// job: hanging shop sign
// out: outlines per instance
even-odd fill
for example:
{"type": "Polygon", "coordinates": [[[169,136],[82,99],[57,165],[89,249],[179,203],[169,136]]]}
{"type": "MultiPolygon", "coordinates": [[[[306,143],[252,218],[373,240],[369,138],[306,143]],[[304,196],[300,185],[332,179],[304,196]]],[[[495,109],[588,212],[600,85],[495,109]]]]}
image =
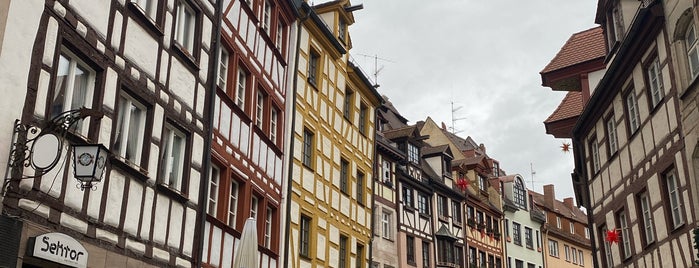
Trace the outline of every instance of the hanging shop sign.
{"type": "Polygon", "coordinates": [[[69,236],[61,233],[57,233],[47,233],[30,239],[28,249],[30,250],[29,255],[38,258],[50,261],[72,267],[82,268],[87,267],[88,253],[81,243],[69,236]]]}

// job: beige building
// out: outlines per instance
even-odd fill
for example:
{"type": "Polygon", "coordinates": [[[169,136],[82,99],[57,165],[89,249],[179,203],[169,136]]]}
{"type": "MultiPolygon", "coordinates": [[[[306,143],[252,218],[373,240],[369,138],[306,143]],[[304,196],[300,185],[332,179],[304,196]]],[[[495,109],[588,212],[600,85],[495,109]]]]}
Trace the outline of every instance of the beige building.
{"type": "Polygon", "coordinates": [[[544,195],[530,190],[529,194],[535,206],[545,214],[546,222],[542,228],[543,253],[545,260],[545,267],[559,267],[563,268],[568,267],[594,267],[591,250],[590,237],[590,233],[587,227],[587,216],[584,212],[574,205],[574,201],[572,197],[565,198],[561,201],[556,199],[554,185],[544,185],[544,195]]]}

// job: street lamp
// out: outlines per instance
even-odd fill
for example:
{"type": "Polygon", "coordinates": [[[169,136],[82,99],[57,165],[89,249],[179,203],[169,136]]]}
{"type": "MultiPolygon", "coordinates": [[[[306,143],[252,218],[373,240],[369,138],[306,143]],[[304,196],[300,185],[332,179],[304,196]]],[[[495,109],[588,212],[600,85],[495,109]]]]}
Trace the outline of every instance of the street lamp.
{"type": "MultiPolygon", "coordinates": [[[[100,118],[104,115],[100,111],[83,107],[83,108],[67,111],[60,114],[39,126],[23,123],[19,120],[15,120],[13,131],[11,149],[9,154],[7,172],[11,175],[6,177],[0,192],[4,195],[9,182],[40,177],[50,172],[60,161],[67,135],[71,128],[79,121],[89,116],[100,118]],[[23,172],[24,168],[30,168],[35,171],[31,175],[23,172]]],[[[103,144],[79,144],[73,143],[68,150],[74,152],[73,162],[75,178],[80,182],[78,187],[82,190],[92,188],[96,182],[100,182],[110,153],[103,144]]]]}

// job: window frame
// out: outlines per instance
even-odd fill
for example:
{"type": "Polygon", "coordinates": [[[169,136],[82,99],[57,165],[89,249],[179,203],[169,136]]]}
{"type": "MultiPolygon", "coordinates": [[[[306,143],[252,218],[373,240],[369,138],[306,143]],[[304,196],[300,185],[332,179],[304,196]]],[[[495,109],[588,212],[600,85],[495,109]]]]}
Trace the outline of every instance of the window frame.
{"type": "Polygon", "coordinates": [[[263,239],[263,244],[266,248],[271,249],[272,247],[273,237],[273,232],[272,232],[274,221],[274,208],[268,205],[266,208],[266,212],[265,223],[263,239]]]}
{"type": "Polygon", "coordinates": [[[381,237],[390,240],[392,240],[393,236],[392,235],[392,231],[391,224],[392,214],[390,211],[382,210],[381,217],[381,237]]]}
{"type": "Polygon", "coordinates": [[[560,258],[559,252],[558,243],[556,240],[548,239],[548,241],[549,255],[553,257],[560,258]]]}
{"type": "Polygon", "coordinates": [[[217,85],[220,89],[225,91],[227,85],[228,79],[228,75],[230,59],[230,53],[225,46],[221,45],[218,50],[219,58],[217,73],[217,85]]]}
{"type": "Polygon", "coordinates": [[[317,88],[319,77],[319,70],[322,68],[321,63],[321,55],[314,48],[310,48],[309,52],[309,56],[307,73],[307,79],[308,83],[317,88]]]}
{"type": "Polygon", "coordinates": [[[235,229],[237,225],[238,211],[240,192],[240,185],[237,181],[230,177],[228,188],[227,202],[226,221],[228,226],[235,229]]]}
{"type": "Polygon", "coordinates": [[[677,174],[676,170],[673,166],[661,174],[665,187],[665,193],[667,197],[668,201],[666,204],[666,208],[669,213],[667,212],[668,222],[672,224],[668,224],[669,230],[672,231],[676,230],[682,227],[686,222],[685,218],[683,214],[683,203],[677,174]],[[671,178],[672,180],[673,184],[669,183],[671,178]]]}
{"type": "Polygon", "coordinates": [[[347,195],[349,195],[349,184],[350,164],[345,158],[341,158],[340,161],[340,183],[339,187],[342,194],[347,195]]]}
{"type": "Polygon", "coordinates": [[[304,214],[301,214],[299,220],[299,255],[303,258],[310,259],[312,250],[312,241],[310,238],[312,231],[312,218],[304,214]]]}
{"type": "Polygon", "coordinates": [[[366,136],[368,133],[367,126],[370,124],[367,124],[368,118],[368,107],[362,102],[360,102],[359,116],[358,121],[358,128],[361,135],[366,136]]]}
{"type": "Polygon", "coordinates": [[[343,101],[343,115],[345,119],[351,122],[352,118],[352,107],[354,95],[354,92],[349,89],[345,89],[345,97],[343,101]]]}
{"type": "Polygon", "coordinates": [[[633,255],[633,251],[632,246],[628,221],[627,214],[623,208],[616,213],[616,217],[617,225],[621,229],[620,242],[618,243],[620,248],[620,253],[624,253],[621,256],[623,260],[629,259],[633,255]]]}
{"type": "Polygon", "coordinates": [[[219,193],[221,181],[221,168],[215,163],[211,163],[209,170],[209,185],[207,199],[207,213],[217,219],[218,214],[219,198],[220,193],[219,193]]]}
{"type": "MultiPolygon", "coordinates": [[[[47,109],[47,115],[53,118],[64,112],[82,107],[90,108],[93,107],[96,98],[95,93],[102,91],[98,87],[98,73],[101,74],[101,70],[96,69],[93,64],[89,64],[80,56],[64,45],[62,45],[54,63],[55,69],[52,75],[52,82],[51,93],[47,98],[48,102],[47,109]],[[73,103],[75,96],[76,69],[80,68],[82,72],[88,72],[84,82],[86,87],[84,88],[85,94],[84,99],[82,104],[77,106],[73,103]],[[67,60],[68,73],[65,74],[65,81],[59,84],[58,81],[63,59],[67,60]],[[58,90],[62,85],[66,85],[63,90],[58,90]],[[61,96],[60,102],[56,100],[61,96]]],[[[87,137],[90,124],[88,119],[77,123],[75,127],[75,133],[87,137]],[[86,124],[82,123],[85,121],[89,122],[86,124]]]]}
{"type": "Polygon", "coordinates": [[[643,230],[642,232],[642,240],[645,246],[652,245],[655,241],[655,234],[650,196],[645,189],[643,191],[637,194],[637,203],[639,210],[636,211],[639,213],[638,220],[640,226],[639,228],[643,230]]]}
{"type": "Polygon", "coordinates": [[[412,265],[416,265],[415,254],[415,239],[413,236],[407,235],[406,238],[406,260],[408,264],[412,265]]]}
{"type": "Polygon", "coordinates": [[[646,83],[646,87],[648,95],[649,110],[652,111],[661,104],[665,96],[663,80],[662,74],[662,70],[657,52],[653,52],[648,58],[649,60],[643,64],[644,78],[646,83]]]}
{"type": "Polygon", "coordinates": [[[640,114],[637,97],[635,91],[633,87],[630,87],[624,95],[624,101],[623,101],[625,109],[626,119],[627,119],[628,133],[629,137],[632,137],[636,133],[637,133],[641,126],[641,121],[640,114]]]}
{"type": "Polygon", "coordinates": [[[347,263],[349,259],[350,259],[349,254],[348,246],[349,240],[347,236],[341,234],[339,240],[339,245],[338,264],[338,268],[348,268],[347,263]]]}
{"type": "Polygon", "coordinates": [[[313,170],[313,164],[315,139],[314,132],[307,128],[304,128],[302,136],[303,147],[302,150],[302,163],[307,169],[313,170]]]}
{"type": "Polygon", "coordinates": [[[525,210],[527,210],[526,194],[526,190],[521,178],[515,178],[513,190],[513,202],[521,208],[525,210]]]}
{"type": "Polygon", "coordinates": [[[417,203],[418,203],[417,207],[419,214],[425,215],[429,215],[430,213],[430,206],[429,197],[421,192],[417,191],[417,203]]]}
{"type": "Polygon", "coordinates": [[[176,0],[174,14],[174,23],[172,39],[178,50],[188,57],[193,64],[197,64],[195,60],[198,58],[198,53],[200,40],[199,35],[199,24],[201,11],[199,9],[196,5],[188,0],[176,0]],[[187,24],[186,29],[182,29],[181,23],[187,24]],[[188,18],[187,14],[192,15],[189,18],[191,24],[188,24],[187,18],[188,18]],[[182,16],[185,16],[184,21],[182,21],[182,16]],[[189,35],[184,31],[190,31],[189,35]],[[188,36],[192,40],[187,40],[188,36]]]}
{"type": "Polygon", "coordinates": [[[366,178],[365,173],[357,169],[356,174],[356,197],[357,201],[360,205],[364,205],[365,203],[365,196],[364,192],[365,182],[366,178]]]}
{"type": "Polygon", "coordinates": [[[533,235],[533,229],[529,227],[525,226],[524,228],[525,240],[525,244],[528,249],[533,249],[534,242],[533,235]]]}
{"type": "Polygon", "coordinates": [[[258,128],[264,132],[265,128],[265,112],[267,99],[267,95],[265,91],[262,87],[259,87],[256,95],[255,110],[255,124],[258,128]]]}
{"type": "Polygon", "coordinates": [[[117,119],[114,123],[115,127],[113,146],[114,155],[118,156],[121,160],[135,168],[145,168],[145,164],[148,156],[143,154],[144,145],[149,139],[150,135],[146,135],[146,127],[149,121],[150,115],[150,107],[123,90],[118,97],[117,114],[117,119]],[[125,113],[126,110],[130,111],[134,108],[141,110],[141,121],[138,127],[138,136],[132,141],[131,133],[132,112],[125,113]],[[133,154],[134,159],[128,158],[128,145],[136,144],[133,154]],[[125,132],[125,135],[120,135],[120,133],[125,132]],[[127,140],[121,140],[123,136],[127,140]]]}
{"type": "Polygon", "coordinates": [[[185,171],[189,169],[187,163],[189,158],[188,151],[190,135],[170,122],[166,122],[163,127],[163,132],[161,136],[161,148],[165,148],[166,145],[168,150],[161,150],[160,152],[158,174],[158,182],[167,188],[181,195],[185,195],[187,191],[188,175],[185,171]],[[172,163],[168,161],[167,163],[164,158],[166,152],[172,153],[172,146],[175,146],[170,141],[175,142],[170,138],[165,138],[166,136],[179,137],[182,143],[180,150],[180,157],[178,165],[180,166],[180,170],[178,174],[177,183],[175,187],[172,186],[172,182],[168,179],[166,180],[165,174],[172,172],[172,163]]]}
{"type": "Polygon", "coordinates": [[[249,87],[250,82],[248,78],[250,74],[244,67],[242,64],[238,64],[237,73],[236,71],[235,103],[242,111],[246,111],[247,94],[249,87]]]}
{"type": "Polygon", "coordinates": [[[512,223],[513,239],[513,244],[520,246],[522,246],[521,231],[521,224],[513,221],[512,223]]]}
{"type": "Polygon", "coordinates": [[[699,43],[695,24],[693,18],[690,21],[688,26],[684,34],[684,40],[683,42],[685,46],[685,52],[687,56],[687,64],[690,78],[689,81],[693,81],[699,74],[699,43]],[[694,37],[690,45],[688,36],[689,38],[690,31],[694,37]],[[693,66],[692,61],[692,54],[694,54],[695,62],[696,66],[693,66]]]}
{"type": "Polygon", "coordinates": [[[607,137],[607,141],[608,145],[607,147],[608,151],[608,155],[610,158],[617,153],[619,145],[618,140],[617,129],[617,125],[614,113],[612,111],[605,121],[605,130],[607,137]]]}

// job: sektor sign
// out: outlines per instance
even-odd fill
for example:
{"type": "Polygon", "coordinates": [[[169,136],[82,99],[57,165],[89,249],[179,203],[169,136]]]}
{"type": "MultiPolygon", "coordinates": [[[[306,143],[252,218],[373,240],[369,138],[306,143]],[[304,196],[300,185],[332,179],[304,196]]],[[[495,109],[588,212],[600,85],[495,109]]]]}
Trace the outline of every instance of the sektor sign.
{"type": "Polygon", "coordinates": [[[31,255],[34,257],[47,260],[72,267],[77,267],[82,268],[87,266],[88,252],[77,240],[67,235],[60,233],[47,233],[33,238],[33,245],[31,255]]]}

